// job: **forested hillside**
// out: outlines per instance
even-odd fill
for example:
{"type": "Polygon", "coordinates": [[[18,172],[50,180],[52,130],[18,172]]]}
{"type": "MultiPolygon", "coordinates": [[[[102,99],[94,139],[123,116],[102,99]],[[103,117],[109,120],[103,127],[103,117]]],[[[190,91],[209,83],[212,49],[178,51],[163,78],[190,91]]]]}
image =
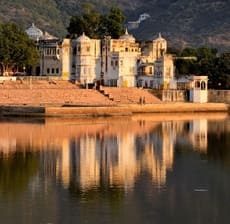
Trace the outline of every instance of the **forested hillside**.
{"type": "MultiPolygon", "coordinates": [[[[196,46],[207,45],[217,47],[223,50],[230,50],[230,4],[229,0],[146,0],[88,0],[88,2],[96,6],[99,10],[104,12],[113,5],[121,7],[124,11],[128,21],[137,20],[140,14],[144,13],[148,13],[151,17],[142,23],[138,29],[132,31],[138,39],[151,39],[156,33],[161,32],[170,42],[172,46],[182,46],[191,45],[196,46]]],[[[66,34],[66,29],[70,16],[77,14],[81,11],[81,4],[86,2],[82,0],[0,0],[0,21],[12,21],[16,22],[25,28],[34,21],[40,27],[57,35],[62,36],[66,34]]]]}

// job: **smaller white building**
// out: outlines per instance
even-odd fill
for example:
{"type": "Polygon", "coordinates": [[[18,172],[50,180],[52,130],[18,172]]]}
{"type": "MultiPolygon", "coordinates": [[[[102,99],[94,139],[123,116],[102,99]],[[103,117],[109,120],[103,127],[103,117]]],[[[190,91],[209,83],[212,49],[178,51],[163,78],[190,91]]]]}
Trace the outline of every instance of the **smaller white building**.
{"type": "Polygon", "coordinates": [[[208,77],[206,76],[193,76],[191,80],[191,82],[190,97],[189,97],[191,102],[198,103],[207,103],[208,101],[208,77]]]}
{"type": "Polygon", "coordinates": [[[176,80],[176,89],[179,90],[186,90],[188,94],[188,101],[196,103],[207,103],[208,101],[208,76],[186,76],[176,80]]]}
{"type": "Polygon", "coordinates": [[[30,39],[34,40],[39,52],[40,56],[39,64],[33,68],[32,69],[31,73],[38,76],[55,76],[60,77],[61,73],[61,67],[62,65],[60,57],[61,51],[59,38],[56,37],[52,35],[47,32],[44,32],[38,28],[33,24],[24,32],[26,32],[30,39]]]}

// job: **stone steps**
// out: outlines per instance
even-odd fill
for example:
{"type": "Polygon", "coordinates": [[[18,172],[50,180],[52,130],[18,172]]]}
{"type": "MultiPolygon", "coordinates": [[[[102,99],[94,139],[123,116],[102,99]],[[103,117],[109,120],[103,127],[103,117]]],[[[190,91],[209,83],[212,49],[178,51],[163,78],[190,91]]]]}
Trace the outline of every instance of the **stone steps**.
{"type": "Polygon", "coordinates": [[[33,81],[27,80],[18,80],[16,81],[5,81],[0,85],[0,89],[26,89],[30,88],[37,89],[59,89],[74,89],[79,88],[79,86],[70,82],[66,81],[54,80],[31,80],[33,81]]]}
{"type": "Polygon", "coordinates": [[[65,104],[86,105],[114,105],[116,104],[95,90],[77,89],[0,89],[0,104],[27,104],[37,105],[42,104],[65,104]]]}
{"type": "Polygon", "coordinates": [[[144,103],[148,104],[159,103],[162,101],[146,90],[145,89],[133,88],[125,88],[107,87],[103,87],[101,91],[106,96],[111,100],[118,103],[125,104],[133,104],[144,103]]]}

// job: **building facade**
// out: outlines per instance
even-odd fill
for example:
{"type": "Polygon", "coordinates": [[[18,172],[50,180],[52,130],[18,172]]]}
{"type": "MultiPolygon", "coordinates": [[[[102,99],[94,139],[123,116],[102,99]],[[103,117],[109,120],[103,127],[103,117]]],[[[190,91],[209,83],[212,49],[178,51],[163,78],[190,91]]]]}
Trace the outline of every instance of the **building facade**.
{"type": "Polygon", "coordinates": [[[125,33],[119,39],[115,39],[107,38],[103,41],[102,48],[102,76],[104,79],[104,84],[108,86],[128,87],[132,87],[136,86],[136,83],[138,71],[138,66],[137,62],[141,55],[141,51],[139,45],[135,39],[132,35],[128,34],[127,29],[125,33]]]}
{"type": "Polygon", "coordinates": [[[172,55],[167,54],[167,41],[159,33],[159,37],[144,43],[140,43],[127,31],[117,39],[113,39],[108,36],[101,40],[97,39],[92,39],[84,34],[75,39],[66,39],[60,40],[46,32],[43,32],[33,24],[26,31],[30,38],[36,42],[40,55],[40,62],[32,71],[33,75],[46,76],[56,76],[66,80],[74,80],[82,85],[86,86],[98,83],[108,86],[125,87],[142,87],[164,89],[170,88],[170,85],[174,78],[174,67],[172,55]]]}
{"type": "Polygon", "coordinates": [[[96,82],[96,81],[100,79],[101,63],[101,46],[100,48],[101,41],[96,39],[91,39],[88,37],[83,33],[75,42],[76,43],[74,47],[74,56],[72,70],[72,75],[70,79],[76,80],[82,84],[92,84],[96,82]]]}
{"type": "Polygon", "coordinates": [[[40,57],[39,64],[34,67],[31,71],[31,75],[42,76],[61,76],[62,66],[60,55],[62,53],[61,50],[61,46],[59,38],[53,36],[47,32],[44,32],[38,28],[37,28],[33,23],[31,27],[30,27],[25,31],[30,38],[35,41],[37,47],[39,52],[40,57]]]}

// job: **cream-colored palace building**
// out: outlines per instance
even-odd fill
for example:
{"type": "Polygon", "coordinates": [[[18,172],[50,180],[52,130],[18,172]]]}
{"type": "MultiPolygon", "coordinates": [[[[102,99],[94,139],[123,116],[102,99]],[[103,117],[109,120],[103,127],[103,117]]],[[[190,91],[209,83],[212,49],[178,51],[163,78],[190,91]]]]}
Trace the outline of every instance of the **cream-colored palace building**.
{"type": "Polygon", "coordinates": [[[36,41],[40,54],[40,63],[31,73],[42,76],[58,76],[66,80],[73,80],[83,85],[88,85],[98,83],[108,86],[127,87],[132,87],[165,88],[169,88],[174,79],[174,67],[172,55],[167,54],[167,41],[159,35],[156,39],[143,43],[138,43],[133,36],[127,32],[118,39],[113,39],[110,37],[106,37],[102,40],[90,38],[83,33],[81,36],[75,39],[65,39],[61,40],[53,36],[46,32],[43,32],[33,24],[26,31],[30,38],[36,41]]]}

